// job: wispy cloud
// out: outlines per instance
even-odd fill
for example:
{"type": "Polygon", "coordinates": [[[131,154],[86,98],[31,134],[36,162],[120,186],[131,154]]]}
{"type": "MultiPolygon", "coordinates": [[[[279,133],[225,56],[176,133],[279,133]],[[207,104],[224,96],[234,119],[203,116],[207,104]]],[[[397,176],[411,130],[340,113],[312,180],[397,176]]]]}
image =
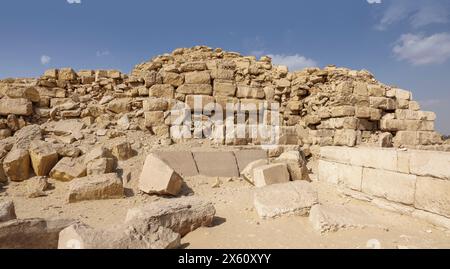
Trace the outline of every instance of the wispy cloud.
{"type": "Polygon", "coordinates": [[[400,37],[393,49],[394,54],[398,60],[405,60],[416,66],[443,63],[450,59],[450,33],[440,33],[429,36],[410,34],[405,34],[400,37]]]}
{"type": "Polygon", "coordinates": [[[277,65],[284,65],[288,67],[290,71],[294,71],[303,69],[307,67],[314,67],[318,65],[318,64],[315,60],[307,58],[301,55],[297,54],[292,55],[276,54],[274,55],[272,54],[267,55],[272,58],[272,62],[277,65]]]}
{"type": "MultiPolygon", "coordinates": [[[[413,28],[417,28],[432,24],[442,24],[450,22],[450,1],[446,0],[413,0],[415,1],[407,0],[386,0],[382,3],[387,7],[384,10],[380,20],[376,27],[379,30],[385,30],[390,26],[398,22],[407,21],[413,28]]],[[[375,0],[366,0],[371,4],[382,2],[375,0]]]]}
{"type": "Polygon", "coordinates": [[[67,0],[67,3],[72,4],[80,4],[83,2],[80,0],[67,0]]]}
{"type": "Polygon", "coordinates": [[[42,65],[46,65],[50,63],[51,59],[52,58],[46,55],[42,55],[40,59],[42,65]]]}
{"type": "Polygon", "coordinates": [[[382,2],[382,0],[368,0],[366,1],[370,4],[381,4],[382,2]]]}
{"type": "Polygon", "coordinates": [[[96,54],[97,57],[101,57],[110,55],[110,51],[108,50],[104,50],[100,51],[97,51],[96,54]]]}

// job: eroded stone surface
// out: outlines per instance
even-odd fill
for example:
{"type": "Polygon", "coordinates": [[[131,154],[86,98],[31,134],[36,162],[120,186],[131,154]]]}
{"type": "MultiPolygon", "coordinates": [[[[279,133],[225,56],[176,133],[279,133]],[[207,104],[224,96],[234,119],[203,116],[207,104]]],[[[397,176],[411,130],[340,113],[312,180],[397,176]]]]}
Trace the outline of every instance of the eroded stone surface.
{"type": "Polygon", "coordinates": [[[271,185],[261,188],[255,190],[254,199],[254,205],[260,218],[273,218],[287,215],[308,216],[312,206],[318,203],[318,193],[310,183],[301,181],[296,181],[287,183],[271,185]]]}

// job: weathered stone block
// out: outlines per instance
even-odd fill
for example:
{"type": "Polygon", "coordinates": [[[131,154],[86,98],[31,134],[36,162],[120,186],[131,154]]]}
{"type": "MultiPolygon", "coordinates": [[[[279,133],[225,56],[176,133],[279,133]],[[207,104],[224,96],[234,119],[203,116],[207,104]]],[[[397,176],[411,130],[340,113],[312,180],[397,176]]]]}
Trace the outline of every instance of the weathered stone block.
{"type": "Polygon", "coordinates": [[[166,111],[168,108],[168,102],[166,99],[162,98],[152,98],[152,97],[145,100],[144,99],[143,106],[144,111],[166,111]]]}
{"type": "Polygon", "coordinates": [[[39,176],[47,176],[52,168],[55,166],[58,161],[58,155],[56,151],[52,146],[52,145],[44,142],[36,143],[31,144],[29,151],[32,166],[36,175],[39,176]]]}
{"type": "Polygon", "coordinates": [[[337,107],[333,107],[331,110],[331,113],[332,117],[341,117],[354,116],[355,114],[355,107],[351,106],[341,106],[337,107]]]}
{"type": "Polygon", "coordinates": [[[355,117],[365,119],[370,119],[371,113],[371,109],[368,107],[361,106],[357,106],[355,109],[355,117]]]}
{"type": "Polygon", "coordinates": [[[149,111],[151,112],[146,112],[144,113],[145,121],[145,125],[147,126],[151,126],[164,124],[164,112],[162,111],[149,111]]]}
{"type": "Polygon", "coordinates": [[[116,160],[123,161],[128,160],[134,156],[134,152],[132,148],[130,143],[126,141],[118,141],[112,145],[111,150],[112,155],[118,159],[116,160]]]}
{"type": "MultiPolygon", "coordinates": [[[[16,219],[15,209],[14,204],[12,200],[3,200],[5,201],[0,201],[0,223],[15,219],[16,219]]],[[[1,249],[1,244],[0,247],[1,249]]]]}
{"type": "Polygon", "coordinates": [[[189,95],[195,94],[198,95],[212,95],[213,91],[212,86],[209,84],[184,84],[177,88],[176,92],[179,93],[189,95]]]}
{"type": "Polygon", "coordinates": [[[410,100],[411,98],[411,92],[405,90],[399,89],[395,89],[395,96],[397,99],[410,100]]]}
{"type": "Polygon", "coordinates": [[[377,169],[367,168],[363,168],[362,190],[363,192],[395,202],[411,205],[414,203],[416,176],[377,169]]]}
{"type": "Polygon", "coordinates": [[[198,170],[191,151],[159,151],[152,154],[156,155],[160,159],[166,163],[180,175],[184,177],[189,177],[193,176],[198,175],[198,170]]]}
{"type": "Polygon", "coordinates": [[[169,99],[173,99],[174,97],[174,88],[172,85],[164,84],[156,84],[152,86],[149,91],[149,96],[152,97],[164,98],[169,99]]]}
{"type": "Polygon", "coordinates": [[[118,114],[121,113],[125,113],[130,111],[131,109],[131,99],[127,98],[122,98],[118,99],[115,99],[108,103],[107,108],[111,111],[118,114]]]}
{"type": "Polygon", "coordinates": [[[214,96],[228,96],[232,97],[235,96],[236,92],[236,86],[234,82],[230,81],[225,81],[215,80],[214,83],[214,96]]]}
{"type": "Polygon", "coordinates": [[[254,199],[254,206],[260,218],[276,218],[276,217],[293,215],[298,216],[308,216],[310,210],[313,205],[318,204],[318,196],[317,192],[310,183],[303,181],[294,181],[296,182],[291,182],[266,186],[255,190],[254,199]]]}
{"type": "Polygon", "coordinates": [[[184,76],[181,74],[176,73],[172,72],[163,72],[163,76],[162,74],[163,79],[163,83],[169,85],[174,86],[172,87],[177,87],[183,84],[184,82],[184,76]]]}
{"type": "Polygon", "coordinates": [[[14,99],[7,98],[3,98],[1,99],[0,100],[0,115],[5,116],[10,114],[17,115],[25,116],[29,116],[33,113],[33,109],[32,102],[26,99],[22,98],[14,99]]]}
{"type": "Polygon", "coordinates": [[[418,177],[417,180],[414,206],[419,209],[422,209],[434,213],[445,216],[450,218],[450,181],[446,180],[442,180],[434,178],[428,177],[418,177]]]}
{"type": "Polygon", "coordinates": [[[236,96],[239,98],[261,99],[262,99],[265,97],[265,93],[262,87],[255,87],[244,85],[238,85],[237,90],[236,96]]]}
{"type": "Polygon", "coordinates": [[[113,158],[101,158],[90,161],[87,165],[87,175],[99,175],[106,174],[114,172],[115,162],[113,158]]]}
{"type": "Polygon", "coordinates": [[[188,72],[199,71],[203,71],[207,69],[207,66],[205,62],[188,62],[181,64],[180,69],[181,72],[188,72]]]}
{"type": "Polygon", "coordinates": [[[67,157],[61,159],[53,168],[50,172],[50,177],[56,180],[63,181],[71,181],[72,179],[86,176],[86,165],[84,165],[81,161],[67,157]]]}
{"type": "Polygon", "coordinates": [[[376,85],[370,84],[372,85],[368,85],[368,90],[369,96],[380,97],[385,97],[386,93],[386,90],[382,87],[380,85],[376,85]]]}
{"type": "Polygon", "coordinates": [[[239,177],[239,172],[235,157],[233,152],[192,152],[197,165],[200,174],[205,176],[218,177],[239,177]]]}
{"type": "Polygon", "coordinates": [[[309,220],[312,226],[316,231],[321,233],[334,232],[342,229],[361,228],[371,227],[374,228],[386,228],[386,224],[383,224],[367,211],[356,207],[345,205],[347,206],[337,205],[316,205],[311,208],[309,220]]]}
{"type": "Polygon", "coordinates": [[[195,197],[184,197],[174,199],[157,201],[157,202],[150,203],[145,206],[128,210],[125,223],[135,225],[141,223],[148,227],[155,226],[168,228],[182,236],[200,227],[207,227],[211,225],[216,211],[212,203],[195,197]]]}
{"type": "Polygon", "coordinates": [[[139,189],[144,192],[150,194],[165,194],[176,195],[180,192],[183,182],[182,177],[172,168],[165,162],[157,157],[155,154],[149,154],[146,159],[139,179],[139,189]]]}
{"type": "Polygon", "coordinates": [[[267,151],[263,150],[239,150],[234,152],[234,153],[238,167],[240,173],[242,173],[245,168],[251,163],[258,160],[265,160],[268,158],[267,151]]]}
{"type": "Polygon", "coordinates": [[[414,150],[410,152],[410,173],[421,176],[430,176],[438,178],[450,180],[450,152],[421,151],[414,150]]]}
{"type": "Polygon", "coordinates": [[[114,172],[109,174],[97,175],[93,175],[77,179],[72,181],[70,185],[68,197],[68,202],[73,203],[88,200],[113,199],[116,198],[122,198],[124,189],[123,190],[122,180],[114,172]]]}
{"type": "Polygon", "coordinates": [[[185,74],[185,83],[188,84],[210,84],[211,82],[211,77],[209,72],[207,71],[203,71],[199,72],[190,72],[185,74]]]}
{"type": "Polygon", "coordinates": [[[44,219],[37,218],[33,219],[17,219],[8,221],[0,224],[0,248],[7,249],[56,249],[58,245],[58,239],[60,231],[73,224],[76,221],[61,219],[44,219]]]}
{"type": "Polygon", "coordinates": [[[253,177],[254,183],[256,187],[263,187],[269,185],[289,182],[290,176],[286,164],[280,164],[272,164],[255,168],[253,171],[253,177]]]}
{"type": "Polygon", "coordinates": [[[323,160],[319,160],[318,169],[318,177],[320,181],[326,182],[338,185],[342,184],[349,188],[354,190],[361,191],[362,176],[362,172],[363,168],[361,166],[341,164],[342,163],[331,162],[323,160]]]}
{"type": "Polygon", "coordinates": [[[22,181],[28,179],[30,175],[30,158],[29,154],[27,150],[19,149],[13,149],[8,153],[3,161],[3,167],[5,174],[9,180],[14,181],[22,181]]]}
{"type": "Polygon", "coordinates": [[[342,129],[344,130],[336,130],[333,142],[334,145],[341,146],[347,146],[352,147],[356,145],[357,132],[354,130],[346,129],[342,129]]]}

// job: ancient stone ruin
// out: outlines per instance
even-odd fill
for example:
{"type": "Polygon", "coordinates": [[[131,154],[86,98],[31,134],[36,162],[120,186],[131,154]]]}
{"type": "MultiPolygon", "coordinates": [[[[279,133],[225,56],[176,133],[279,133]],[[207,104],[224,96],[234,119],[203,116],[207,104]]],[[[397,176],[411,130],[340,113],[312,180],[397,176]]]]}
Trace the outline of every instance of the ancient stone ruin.
{"type": "Polygon", "coordinates": [[[221,212],[226,212],[227,200],[250,194],[252,203],[240,207],[254,210],[254,216],[268,222],[274,218],[309,218],[312,229],[321,234],[347,229],[378,228],[384,229],[393,224],[369,214],[366,207],[377,207],[391,214],[399,214],[450,230],[450,144],[434,129],[435,113],[422,110],[409,91],[379,82],[367,70],[357,71],[332,66],[289,72],[287,67],[273,65],[270,57],[243,56],[238,53],[198,46],[179,49],[138,65],[128,75],[116,70],[75,70],[68,68],[47,70],[40,78],[0,79],[0,248],[178,248],[186,238],[195,237],[197,229],[220,229],[221,212]],[[361,204],[348,206],[323,199],[323,188],[331,188],[337,195],[361,204]],[[107,213],[105,222],[81,217],[82,208],[88,208],[92,215],[107,213]],[[127,212],[109,212],[113,203],[119,203],[127,212]],[[32,208],[34,201],[42,208],[32,208]],[[218,191],[211,197],[210,190],[218,191]]]}

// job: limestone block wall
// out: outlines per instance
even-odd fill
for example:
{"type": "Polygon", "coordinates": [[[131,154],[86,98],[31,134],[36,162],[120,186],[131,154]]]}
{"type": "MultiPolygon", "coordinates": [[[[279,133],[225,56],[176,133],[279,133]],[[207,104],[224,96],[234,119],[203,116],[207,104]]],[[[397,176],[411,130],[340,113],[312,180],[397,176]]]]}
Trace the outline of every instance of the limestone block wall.
{"type": "Polygon", "coordinates": [[[350,193],[356,194],[355,196],[370,200],[379,206],[395,210],[405,214],[409,214],[424,218],[440,225],[450,228],[450,153],[446,152],[411,150],[386,149],[362,147],[322,147],[320,151],[320,158],[318,164],[318,180],[342,186],[350,193]]]}

